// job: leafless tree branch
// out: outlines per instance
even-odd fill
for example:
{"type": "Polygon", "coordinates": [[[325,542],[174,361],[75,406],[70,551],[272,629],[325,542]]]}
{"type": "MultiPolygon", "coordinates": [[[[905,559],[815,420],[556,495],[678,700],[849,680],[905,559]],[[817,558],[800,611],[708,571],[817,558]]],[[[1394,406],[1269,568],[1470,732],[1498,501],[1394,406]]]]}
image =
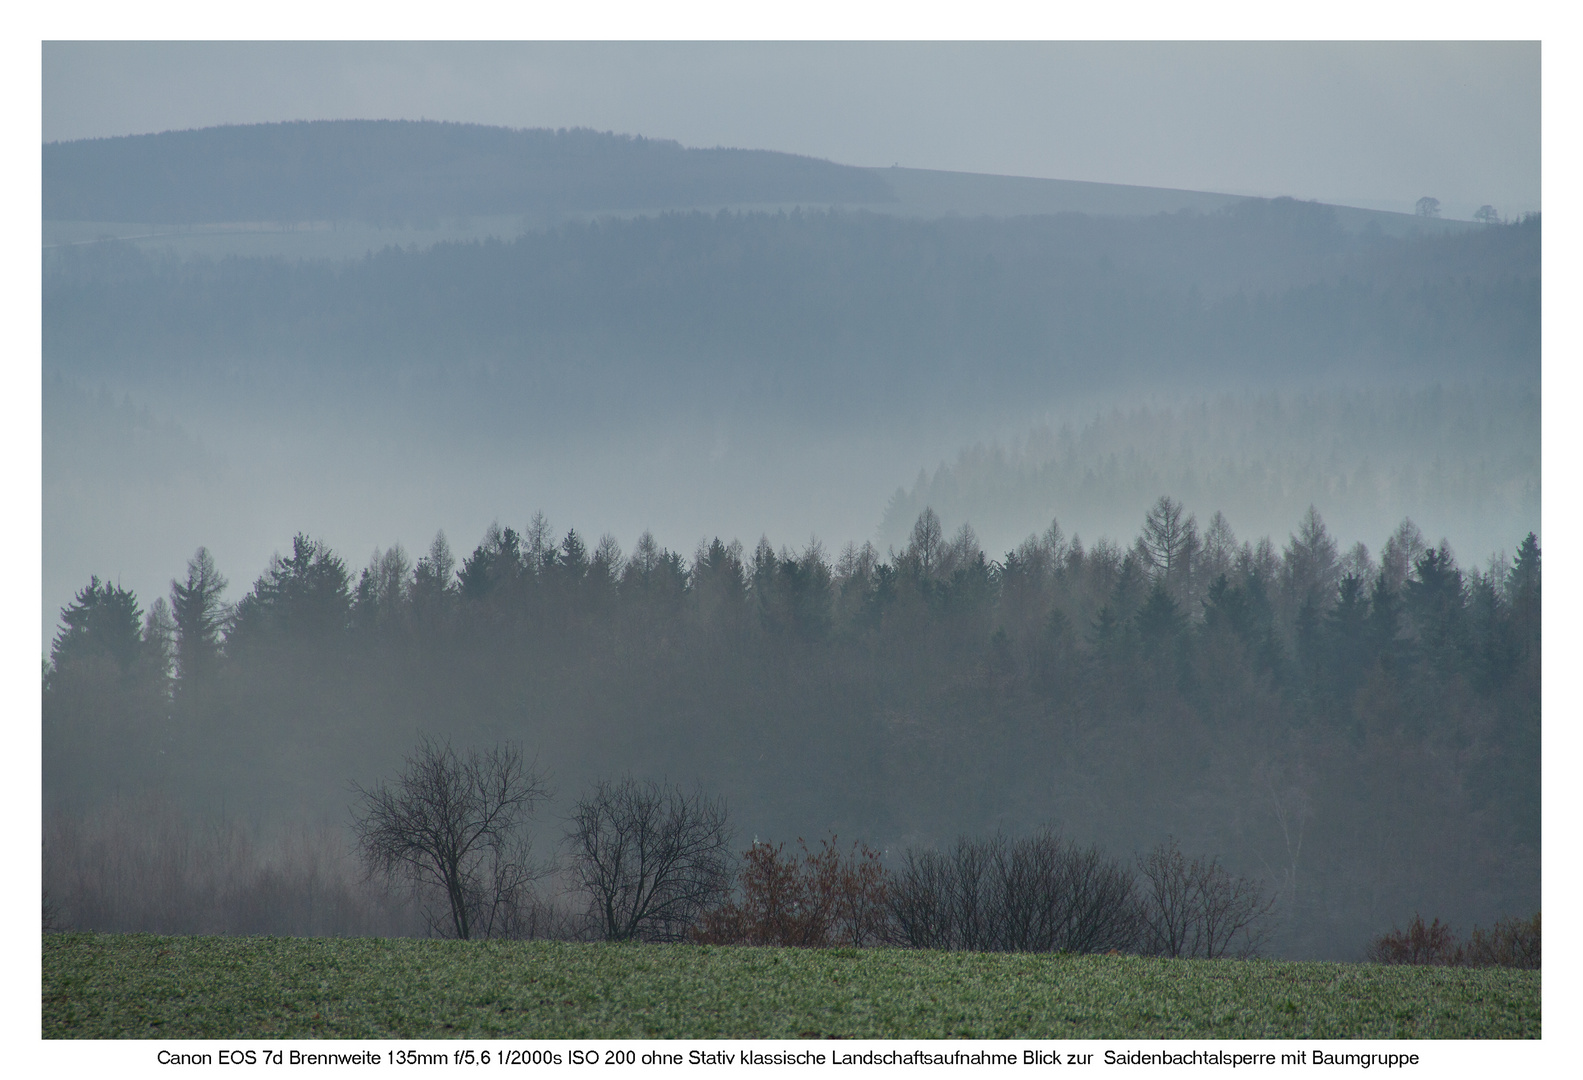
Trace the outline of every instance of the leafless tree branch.
{"type": "Polygon", "coordinates": [[[722,900],[731,882],[731,837],[724,800],[707,798],[701,791],[688,795],[673,785],[637,781],[629,777],[617,783],[602,782],[578,803],[567,833],[577,885],[588,895],[594,916],[606,940],[681,940],[701,912],[722,900]]]}
{"type": "Polygon", "coordinates": [[[516,746],[506,745],[459,755],[447,744],[425,738],[407,759],[404,771],[393,783],[382,783],[372,790],[353,784],[363,806],[353,816],[359,851],[371,871],[405,883],[430,903],[425,913],[434,932],[463,939],[521,935],[523,919],[532,911],[531,885],[545,871],[533,863],[525,827],[534,807],[548,795],[547,783],[516,746]]]}

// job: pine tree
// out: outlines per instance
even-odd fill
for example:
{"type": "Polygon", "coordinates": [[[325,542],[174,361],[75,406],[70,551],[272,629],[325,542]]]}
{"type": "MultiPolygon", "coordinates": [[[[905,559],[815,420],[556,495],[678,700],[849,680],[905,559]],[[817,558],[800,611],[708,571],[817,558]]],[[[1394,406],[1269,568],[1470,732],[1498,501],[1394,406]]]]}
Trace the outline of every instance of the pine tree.
{"type": "Polygon", "coordinates": [[[51,664],[57,675],[74,666],[106,660],[122,673],[128,672],[139,660],[143,651],[142,612],[133,593],[92,576],[88,585],[78,591],[72,603],[61,611],[62,628],[52,643],[51,664]]]}
{"type": "Polygon", "coordinates": [[[273,556],[269,569],[256,581],[253,590],[238,603],[231,639],[247,642],[268,639],[301,643],[320,642],[347,629],[351,610],[350,576],[344,562],[322,543],[299,533],[294,537],[291,557],[273,556]]]}
{"type": "Polygon", "coordinates": [[[217,571],[212,556],[205,547],[199,547],[189,561],[185,582],[171,581],[170,608],[175,627],[174,655],[177,677],[177,694],[181,693],[212,675],[220,653],[222,632],[230,613],[221,598],[229,582],[217,571]]]}
{"type": "Polygon", "coordinates": [[[1468,657],[1468,631],[1464,579],[1448,547],[1443,542],[1439,547],[1426,550],[1414,564],[1414,577],[1407,582],[1405,600],[1406,611],[1425,657],[1435,671],[1445,676],[1462,669],[1468,657]]]}

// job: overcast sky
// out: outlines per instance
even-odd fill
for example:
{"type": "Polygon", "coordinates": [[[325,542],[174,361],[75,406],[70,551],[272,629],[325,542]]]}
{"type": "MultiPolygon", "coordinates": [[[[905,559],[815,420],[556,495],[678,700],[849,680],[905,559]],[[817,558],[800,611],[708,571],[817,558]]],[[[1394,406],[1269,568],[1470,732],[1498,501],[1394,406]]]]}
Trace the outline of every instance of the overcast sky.
{"type": "Polygon", "coordinates": [[[1487,202],[1508,216],[1540,208],[1540,46],[1535,43],[1123,43],[891,44],[45,43],[43,50],[43,136],[48,141],[247,122],[327,118],[431,118],[525,127],[588,127],[678,140],[686,145],[779,149],[859,165],[890,165],[1163,186],[1254,195],[1286,195],[1405,211],[1423,194],[1440,199],[1448,216],[1465,217],[1487,202]]]}

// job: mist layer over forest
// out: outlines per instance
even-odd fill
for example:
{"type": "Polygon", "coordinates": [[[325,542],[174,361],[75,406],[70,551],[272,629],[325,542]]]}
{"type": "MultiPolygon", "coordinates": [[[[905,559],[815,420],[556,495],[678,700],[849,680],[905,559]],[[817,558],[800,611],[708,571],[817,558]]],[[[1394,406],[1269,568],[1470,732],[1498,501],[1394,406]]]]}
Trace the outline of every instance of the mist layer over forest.
{"type": "MultiPolygon", "coordinates": [[[[1281,953],[1354,958],[1365,938],[1422,910],[1469,922],[1528,912],[1538,897],[1538,542],[1539,520],[1539,219],[1468,226],[1296,202],[1114,190],[1111,204],[1176,211],[943,216],[893,210],[972,185],[796,158],[573,133],[509,133],[457,125],[312,125],[224,129],[46,147],[45,211],[58,235],[95,235],[95,220],[203,227],[203,244],[62,241],[44,256],[45,796],[79,857],[108,799],[158,801],[156,820],[244,819],[265,833],[345,825],[346,784],[386,776],[422,732],[470,745],[517,739],[536,750],[564,796],[624,772],[700,783],[726,796],[745,838],[841,833],[891,849],[1051,824],[1126,853],[1175,835],[1282,892],[1281,953]],[[196,631],[155,610],[200,545],[225,575],[201,675],[182,656],[196,631]],[[502,232],[325,259],[308,221],[362,236],[465,236],[486,219],[502,232]],[[1162,556],[1154,530],[1164,495],[1181,531],[1162,556]],[[279,256],[256,255],[259,222],[280,226],[279,256]],[[687,211],[791,203],[819,209],[687,211]]],[[[407,925],[366,897],[358,933],[407,925]]]]}
{"type": "Polygon", "coordinates": [[[948,522],[972,522],[994,550],[1008,547],[1060,510],[1092,536],[1126,536],[1156,492],[1170,492],[1190,507],[1221,512],[1230,520],[1279,535],[1280,522],[1297,520],[1309,505],[1323,505],[1328,526],[1340,537],[1361,540],[1374,547],[1404,515],[1438,538],[1457,538],[1457,550],[1476,559],[1511,548],[1510,527],[1538,531],[1540,516],[1539,393],[1498,384],[1473,387],[1226,395],[1206,401],[1113,409],[1080,423],[1042,424],[1004,445],[978,443],[894,494],[878,531],[883,544],[901,544],[918,513],[931,506],[948,522]]]}
{"type": "MultiPolygon", "coordinates": [[[[1537,524],[1533,500],[1511,492],[1538,489],[1537,429],[1527,423],[1538,380],[1538,223],[1390,236],[1381,230],[1348,231],[1328,206],[1253,199],[1213,212],[1130,217],[900,218],[857,212],[674,214],[570,223],[508,239],[384,249],[355,260],[181,257],[157,244],[77,244],[49,250],[45,275],[46,485],[46,626],[86,573],[105,573],[147,590],[158,585],[162,551],[205,545],[247,564],[267,559],[309,517],[326,540],[353,551],[446,527],[464,535],[537,509],[600,523],[630,543],[644,528],[686,547],[704,533],[845,539],[895,538],[919,502],[883,517],[896,488],[981,441],[1008,444],[1040,427],[1083,426],[1115,408],[1210,408],[1193,427],[1207,431],[1191,478],[1155,435],[1106,442],[1129,480],[1081,492],[1069,481],[1032,493],[1039,517],[1059,513],[1090,535],[1123,531],[1161,491],[1226,510],[1242,528],[1276,533],[1312,501],[1348,540],[1372,542],[1405,513],[1480,558],[1537,524]],[[189,446],[213,479],[140,488],[104,479],[137,466],[154,428],[189,446]],[[1307,422],[1272,424],[1266,406],[1209,404],[1248,393],[1288,395],[1307,422]],[[97,404],[101,389],[149,420],[151,434],[131,436],[97,404]],[[1199,473],[1273,469],[1254,498],[1199,473]],[[1443,435],[1471,424],[1481,431],[1527,429],[1518,446],[1443,435]],[[1369,514],[1355,507],[1361,468],[1379,481],[1369,514]],[[1411,449],[1397,433],[1427,425],[1439,434],[1411,449]],[[1423,475],[1461,478],[1419,499],[1423,475]],[[1247,432],[1233,454],[1223,445],[1229,429],[1247,432]]],[[[1031,519],[989,499],[937,508],[997,542],[1014,542],[1031,519]]],[[[1108,458],[1080,465],[1105,477],[1108,458]]]]}
{"type": "MultiPolygon", "coordinates": [[[[992,562],[966,526],[949,538],[931,511],[919,516],[904,550],[884,561],[870,544],[831,553],[712,542],[686,557],[643,535],[629,556],[608,536],[594,543],[536,517],[523,532],[496,526],[460,561],[440,534],[416,562],[399,545],[375,555],[360,575],[323,544],[301,535],[228,607],[225,577],[201,549],[170,593],[142,610],[136,596],[94,579],[67,609],[46,679],[44,780],[54,839],[53,895],[79,916],[105,906],[91,820],[107,806],[254,823],[336,824],[353,800],[349,787],[390,775],[420,736],[468,745],[526,744],[568,801],[600,780],[629,774],[677,779],[725,796],[743,838],[835,833],[896,851],[1047,824],[1121,852],[1145,850],[1170,835],[1266,882],[1282,906],[1273,948],[1287,955],[1354,957],[1382,926],[1428,906],[1457,923],[1486,922],[1538,904],[1540,552],[1531,534],[1511,562],[1464,568],[1405,521],[1374,557],[1359,547],[1342,553],[1316,513],[1307,513],[1284,546],[1240,539],[1218,514],[1204,528],[1162,497],[1129,547],[1070,540],[1056,523],[992,562]]],[[[556,814],[548,813],[543,841],[554,850],[556,814]]]]}

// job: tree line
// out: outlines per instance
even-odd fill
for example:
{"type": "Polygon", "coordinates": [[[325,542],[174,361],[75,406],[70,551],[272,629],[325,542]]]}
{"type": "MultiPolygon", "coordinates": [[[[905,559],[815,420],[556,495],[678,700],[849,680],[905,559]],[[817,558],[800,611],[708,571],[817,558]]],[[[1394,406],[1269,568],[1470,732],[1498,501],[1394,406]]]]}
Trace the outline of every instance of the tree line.
{"type": "Polygon", "coordinates": [[[1480,692],[1498,689],[1514,679],[1538,641],[1539,547],[1532,532],[1518,545],[1515,560],[1494,559],[1486,570],[1460,568],[1448,544],[1430,546],[1409,520],[1387,539],[1377,563],[1361,541],[1343,554],[1312,507],[1279,554],[1268,539],[1238,544],[1225,518],[1217,513],[1203,532],[1181,504],[1163,496],[1148,510],[1141,535],[1126,549],[1104,538],[1088,550],[1077,536],[1067,541],[1058,523],[991,562],[968,524],[948,540],[932,508],[921,512],[904,549],[885,560],[871,544],[848,544],[833,562],[817,539],[799,553],[761,540],[749,557],[739,542],[701,544],[690,560],[643,535],[629,558],[609,534],[591,548],[574,527],[557,542],[540,514],[524,533],[494,525],[458,568],[443,532],[414,564],[400,543],[374,557],[355,579],[343,558],[302,533],[233,606],[222,599],[229,584],[201,547],[180,580],[144,614],[132,592],[94,577],[61,613],[61,628],[52,645],[46,687],[61,690],[83,672],[109,666],[130,685],[142,683],[176,700],[213,678],[222,662],[238,667],[298,642],[344,651],[390,646],[392,638],[449,632],[465,636],[485,626],[590,620],[628,606],[691,614],[797,641],[850,640],[891,621],[994,624],[991,646],[1009,642],[1008,624],[1023,633],[1041,621],[1044,638],[1068,643],[1097,660],[1186,655],[1192,640],[1230,630],[1275,684],[1302,698],[1343,698],[1377,668],[1461,679],[1480,692]]]}
{"type": "Polygon", "coordinates": [[[147,611],[129,591],[94,578],[67,607],[44,674],[45,799],[86,804],[108,791],[157,786],[201,806],[335,808],[348,779],[386,774],[416,731],[465,743],[527,740],[575,786],[615,775],[694,777],[723,794],[765,835],[836,831],[889,848],[945,846],[954,835],[1004,833],[1015,839],[1045,820],[1106,847],[1141,850],[1169,831],[1269,885],[1284,914],[1275,947],[1316,956],[1429,905],[1463,921],[1489,920],[1537,908],[1540,548],[1530,533],[1511,559],[1468,568],[1405,521],[1374,554],[1360,543],[1343,551],[1312,509],[1283,545],[1238,539],[1218,513],[1203,527],[1179,502],[1160,497],[1130,545],[1068,537],[1057,524],[992,560],[966,525],[949,537],[932,509],[921,513],[901,551],[849,544],[833,557],[815,540],[800,550],[710,540],[687,557],[644,535],[629,554],[609,535],[594,542],[535,517],[523,531],[496,526],[458,563],[442,533],[416,561],[397,544],[356,573],[326,545],[300,534],[237,599],[205,550],[147,611]]]}

